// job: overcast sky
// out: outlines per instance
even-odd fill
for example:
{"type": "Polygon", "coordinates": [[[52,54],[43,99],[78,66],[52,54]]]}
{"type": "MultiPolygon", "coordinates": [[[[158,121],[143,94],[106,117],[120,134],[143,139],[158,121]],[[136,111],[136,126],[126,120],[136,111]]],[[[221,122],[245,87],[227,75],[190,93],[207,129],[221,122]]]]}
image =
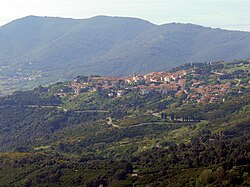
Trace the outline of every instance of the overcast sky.
{"type": "Polygon", "coordinates": [[[98,15],[121,16],[142,18],[156,24],[160,24],[173,22],[192,23],[207,26],[238,30],[243,30],[250,31],[250,0],[0,0],[0,26],[15,19],[27,16],[27,15],[48,16],[68,17],[73,18],[87,18],[98,15]]]}

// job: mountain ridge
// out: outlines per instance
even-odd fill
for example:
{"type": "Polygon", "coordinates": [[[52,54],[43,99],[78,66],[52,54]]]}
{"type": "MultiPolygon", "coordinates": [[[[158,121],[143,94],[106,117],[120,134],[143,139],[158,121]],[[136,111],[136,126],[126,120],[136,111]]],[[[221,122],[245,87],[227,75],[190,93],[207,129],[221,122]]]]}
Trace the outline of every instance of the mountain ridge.
{"type": "Polygon", "coordinates": [[[12,90],[32,88],[40,84],[45,84],[55,82],[62,79],[67,80],[72,79],[76,74],[83,75],[89,75],[94,74],[118,76],[126,76],[136,72],[141,73],[156,71],[168,70],[172,68],[188,62],[194,62],[229,61],[236,59],[246,59],[250,57],[250,32],[231,31],[219,29],[215,29],[192,24],[171,23],[169,24],[157,25],[141,19],[135,18],[98,16],[87,19],[80,19],[49,17],[27,16],[0,27],[0,64],[2,75],[0,79],[3,89],[8,89],[12,90]],[[12,77],[16,77],[15,81],[12,77]]]}

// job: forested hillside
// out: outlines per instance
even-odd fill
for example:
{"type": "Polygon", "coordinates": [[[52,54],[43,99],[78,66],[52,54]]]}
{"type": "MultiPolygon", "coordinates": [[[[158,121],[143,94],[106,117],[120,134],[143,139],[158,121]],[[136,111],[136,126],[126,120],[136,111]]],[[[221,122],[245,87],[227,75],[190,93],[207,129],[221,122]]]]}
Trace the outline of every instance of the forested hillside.
{"type": "Polygon", "coordinates": [[[49,84],[54,82],[71,80],[76,74],[83,74],[87,75],[96,74],[110,76],[127,76],[133,73],[148,73],[152,71],[165,71],[188,62],[207,62],[224,60],[245,59],[249,58],[250,34],[247,32],[240,32],[215,29],[189,24],[179,24],[175,23],[160,25],[155,25],[144,20],[133,18],[128,18],[99,16],[88,19],[79,20],[62,18],[28,16],[17,20],[0,27],[0,95],[5,95],[19,89],[25,90],[33,88],[41,84],[49,84]]]}
{"type": "Polygon", "coordinates": [[[11,95],[0,98],[0,186],[85,186],[89,187],[102,186],[190,186],[250,186],[250,91],[249,61],[234,61],[203,64],[199,63],[183,65],[168,72],[159,72],[123,78],[103,77],[95,75],[89,76],[77,76],[74,80],[67,82],[59,82],[48,87],[40,86],[30,91],[21,91],[15,92],[11,95]]]}

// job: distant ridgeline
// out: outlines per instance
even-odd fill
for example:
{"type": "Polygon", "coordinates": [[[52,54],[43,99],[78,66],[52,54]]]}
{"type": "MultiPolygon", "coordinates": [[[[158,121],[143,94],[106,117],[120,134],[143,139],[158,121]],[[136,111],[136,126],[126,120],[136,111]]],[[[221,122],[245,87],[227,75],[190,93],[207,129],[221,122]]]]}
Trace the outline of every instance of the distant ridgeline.
{"type": "Polygon", "coordinates": [[[118,77],[130,75],[135,72],[143,74],[155,71],[164,71],[184,64],[188,62],[198,62],[231,61],[235,59],[245,59],[250,58],[250,32],[231,31],[219,29],[214,29],[191,24],[179,24],[175,23],[160,25],[156,25],[144,20],[133,18],[99,16],[88,19],[71,19],[29,16],[17,20],[0,27],[0,95],[5,95],[17,90],[28,90],[41,85],[67,81],[72,79],[76,75],[85,75],[98,74],[102,76],[114,76],[118,77]]]}
{"type": "Polygon", "coordinates": [[[17,91],[10,95],[0,98],[0,186],[85,186],[89,187],[102,186],[173,186],[250,186],[250,61],[236,61],[234,62],[200,63],[186,64],[167,72],[156,72],[145,74],[135,74],[129,77],[120,78],[114,77],[104,77],[96,75],[88,76],[78,76],[68,82],[59,82],[47,87],[41,86],[29,91],[17,91]]]}

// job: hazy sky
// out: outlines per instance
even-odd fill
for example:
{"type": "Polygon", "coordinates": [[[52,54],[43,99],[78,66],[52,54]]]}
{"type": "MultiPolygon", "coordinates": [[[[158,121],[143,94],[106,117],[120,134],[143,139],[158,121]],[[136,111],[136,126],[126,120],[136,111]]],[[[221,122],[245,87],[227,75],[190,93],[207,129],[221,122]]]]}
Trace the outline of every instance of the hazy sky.
{"type": "Polygon", "coordinates": [[[250,0],[0,0],[0,26],[12,20],[29,15],[48,16],[70,17],[73,18],[87,18],[98,15],[122,16],[131,17],[136,17],[148,20],[149,21],[158,24],[173,22],[193,23],[207,26],[238,30],[246,30],[250,31],[250,0]]]}

